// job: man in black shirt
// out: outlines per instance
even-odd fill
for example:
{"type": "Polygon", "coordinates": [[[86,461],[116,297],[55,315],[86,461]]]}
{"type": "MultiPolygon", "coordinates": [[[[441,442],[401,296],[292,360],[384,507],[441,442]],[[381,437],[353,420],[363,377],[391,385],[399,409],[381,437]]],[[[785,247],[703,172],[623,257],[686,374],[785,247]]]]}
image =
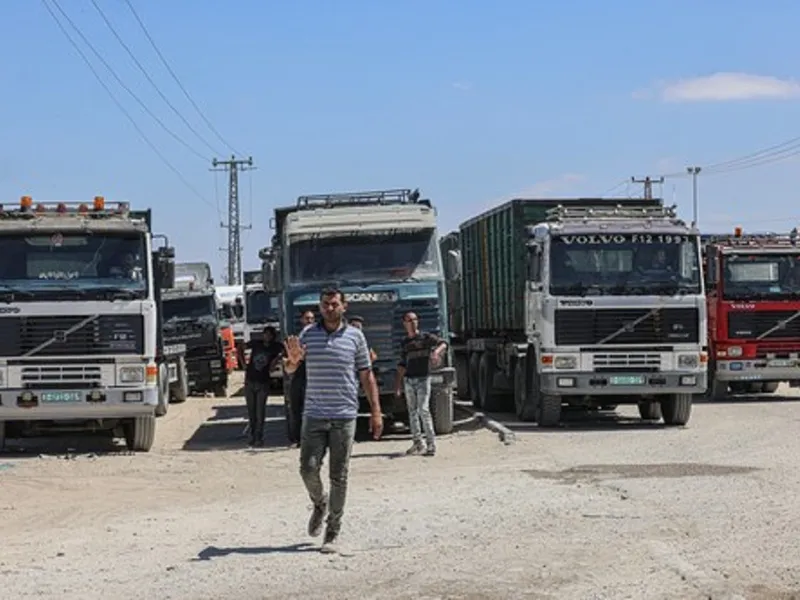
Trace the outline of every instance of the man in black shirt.
{"type": "Polygon", "coordinates": [[[264,426],[266,407],[270,389],[270,371],[280,358],[283,351],[283,346],[277,339],[277,333],[275,327],[267,326],[263,333],[263,340],[254,340],[248,343],[250,350],[250,359],[245,371],[245,395],[248,412],[249,430],[249,446],[264,446],[264,426]]]}
{"type": "MultiPolygon", "coordinates": [[[[303,407],[304,407],[305,391],[305,362],[302,362],[298,368],[290,377],[290,385],[289,402],[286,408],[287,430],[289,441],[291,445],[299,445],[301,436],[303,407]]],[[[313,310],[305,310],[301,316],[301,326],[304,328],[316,322],[316,318],[313,310]]]]}
{"type": "Polygon", "coordinates": [[[430,373],[431,366],[440,366],[443,355],[447,348],[447,343],[437,336],[420,330],[418,316],[411,311],[403,315],[403,324],[407,335],[401,345],[401,355],[397,370],[396,395],[399,397],[405,394],[413,443],[407,454],[414,455],[423,453],[427,456],[435,456],[435,436],[430,407],[431,384],[430,373]],[[422,437],[423,430],[426,444],[423,446],[422,437]]]}

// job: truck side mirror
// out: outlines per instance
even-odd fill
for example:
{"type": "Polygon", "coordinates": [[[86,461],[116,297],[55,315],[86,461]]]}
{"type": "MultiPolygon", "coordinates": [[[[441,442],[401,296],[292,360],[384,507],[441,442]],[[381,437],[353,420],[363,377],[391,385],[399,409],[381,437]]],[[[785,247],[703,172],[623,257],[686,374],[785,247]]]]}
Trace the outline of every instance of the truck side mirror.
{"type": "Polygon", "coordinates": [[[274,258],[262,260],[262,279],[264,291],[268,293],[277,293],[281,291],[281,285],[279,267],[279,262],[274,258]]]}
{"type": "Polygon", "coordinates": [[[157,284],[161,289],[173,288],[175,285],[175,249],[172,247],[165,246],[158,249],[155,253],[155,258],[154,262],[156,269],[156,274],[157,284]]]}
{"type": "Polygon", "coordinates": [[[462,259],[460,251],[456,250],[449,250],[446,255],[444,262],[446,279],[451,281],[461,279],[463,270],[462,259]]]}

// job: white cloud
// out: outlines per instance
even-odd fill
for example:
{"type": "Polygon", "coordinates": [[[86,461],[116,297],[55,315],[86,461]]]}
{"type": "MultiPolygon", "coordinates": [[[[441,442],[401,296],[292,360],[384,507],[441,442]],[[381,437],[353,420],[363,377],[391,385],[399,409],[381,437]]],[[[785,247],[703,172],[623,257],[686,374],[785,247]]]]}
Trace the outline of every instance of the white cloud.
{"type": "Polygon", "coordinates": [[[664,102],[711,102],[757,100],[784,100],[800,98],[800,82],[789,79],[781,79],[776,77],[732,72],[719,72],[710,75],[667,82],[659,82],[653,88],[634,92],[633,99],[649,99],[655,95],[664,102]]]}

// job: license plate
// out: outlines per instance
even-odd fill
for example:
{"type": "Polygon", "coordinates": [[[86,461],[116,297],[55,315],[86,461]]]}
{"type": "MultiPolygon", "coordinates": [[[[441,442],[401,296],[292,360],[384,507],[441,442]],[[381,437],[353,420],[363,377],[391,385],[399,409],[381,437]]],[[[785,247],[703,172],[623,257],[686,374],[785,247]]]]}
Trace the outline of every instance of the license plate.
{"type": "Polygon", "coordinates": [[[81,402],[83,399],[83,394],[79,392],[72,392],[55,391],[51,392],[41,392],[40,398],[43,403],[68,403],[81,402]]]}
{"type": "Polygon", "coordinates": [[[790,367],[794,366],[795,362],[794,360],[786,359],[772,359],[768,361],[768,366],[773,367],[790,367]]]}
{"type": "Polygon", "coordinates": [[[610,377],[610,385],[643,385],[645,382],[644,376],[639,376],[629,375],[627,376],[614,376],[610,377]]]}

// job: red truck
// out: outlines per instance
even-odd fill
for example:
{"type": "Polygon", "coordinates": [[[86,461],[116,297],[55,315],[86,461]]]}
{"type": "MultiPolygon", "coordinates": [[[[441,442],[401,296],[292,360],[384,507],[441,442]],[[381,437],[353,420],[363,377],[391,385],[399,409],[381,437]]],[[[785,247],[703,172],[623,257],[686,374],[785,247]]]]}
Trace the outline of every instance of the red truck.
{"type": "Polygon", "coordinates": [[[718,400],[729,394],[773,393],[781,382],[787,382],[793,387],[800,387],[800,249],[797,245],[799,233],[795,227],[787,236],[768,233],[743,235],[742,229],[738,226],[732,234],[714,234],[702,236],[708,309],[708,344],[709,356],[707,397],[718,400]]]}

